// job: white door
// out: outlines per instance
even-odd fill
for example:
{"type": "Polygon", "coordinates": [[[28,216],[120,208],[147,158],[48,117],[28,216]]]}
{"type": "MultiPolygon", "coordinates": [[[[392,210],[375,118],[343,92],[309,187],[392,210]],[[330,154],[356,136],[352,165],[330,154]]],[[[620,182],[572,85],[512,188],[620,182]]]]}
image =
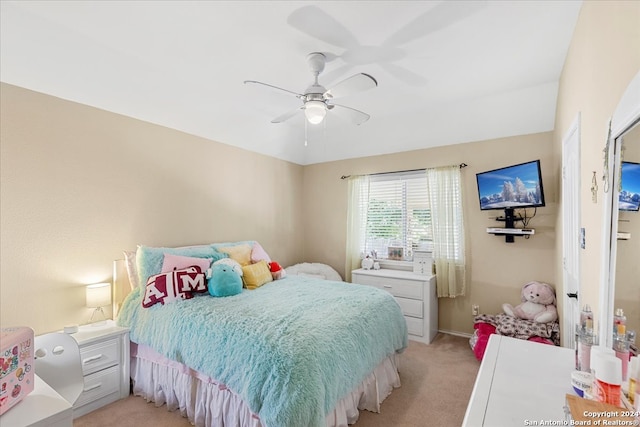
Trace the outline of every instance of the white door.
{"type": "Polygon", "coordinates": [[[579,303],[580,291],[580,248],[581,244],[580,227],[580,115],[579,113],[562,140],[562,212],[563,234],[562,246],[563,262],[563,295],[557,295],[558,300],[563,299],[563,347],[575,348],[575,331],[579,318],[580,307],[579,303]]]}

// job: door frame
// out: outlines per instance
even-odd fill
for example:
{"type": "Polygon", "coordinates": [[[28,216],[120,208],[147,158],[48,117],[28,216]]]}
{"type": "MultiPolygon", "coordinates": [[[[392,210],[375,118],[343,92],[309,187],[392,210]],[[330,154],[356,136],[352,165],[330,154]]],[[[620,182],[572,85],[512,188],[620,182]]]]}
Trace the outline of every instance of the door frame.
{"type": "Polygon", "coordinates": [[[563,293],[562,297],[563,305],[563,347],[575,348],[574,332],[579,318],[581,292],[580,285],[581,266],[580,261],[580,216],[581,202],[580,191],[581,187],[580,140],[581,115],[579,111],[562,140],[562,221],[562,261],[563,293]],[[578,159],[573,166],[578,169],[566,174],[570,151],[578,159]],[[567,294],[571,292],[578,295],[574,302],[567,294]],[[572,286],[570,277],[575,277],[576,287],[572,286]]]}

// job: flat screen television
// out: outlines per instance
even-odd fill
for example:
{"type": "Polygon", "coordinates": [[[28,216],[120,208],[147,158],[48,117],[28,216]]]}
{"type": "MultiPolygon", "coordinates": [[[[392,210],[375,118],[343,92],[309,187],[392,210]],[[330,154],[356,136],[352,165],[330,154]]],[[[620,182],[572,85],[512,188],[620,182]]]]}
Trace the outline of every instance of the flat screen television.
{"type": "Polygon", "coordinates": [[[517,208],[540,207],[545,206],[542,178],[539,159],[525,163],[518,164],[480,173],[476,174],[480,205],[481,210],[512,210],[517,208]]]}
{"type": "Polygon", "coordinates": [[[621,173],[621,189],[619,195],[619,210],[624,211],[640,211],[640,163],[626,162],[622,162],[621,173]]]}

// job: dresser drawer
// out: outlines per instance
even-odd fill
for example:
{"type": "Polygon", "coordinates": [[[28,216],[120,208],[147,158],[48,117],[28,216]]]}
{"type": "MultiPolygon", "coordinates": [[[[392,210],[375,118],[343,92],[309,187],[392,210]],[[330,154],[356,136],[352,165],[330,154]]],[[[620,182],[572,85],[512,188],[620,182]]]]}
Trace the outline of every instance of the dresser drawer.
{"type": "Polygon", "coordinates": [[[353,275],[354,282],[361,284],[372,286],[385,290],[397,297],[402,297],[412,299],[423,300],[423,283],[416,281],[411,281],[403,279],[370,276],[358,274],[353,275]]]}
{"type": "Polygon", "coordinates": [[[408,316],[404,316],[407,324],[408,333],[412,335],[423,337],[424,335],[424,324],[422,319],[408,316]]]}
{"type": "Polygon", "coordinates": [[[104,370],[88,375],[84,377],[84,387],[83,391],[74,405],[74,408],[82,406],[90,402],[92,402],[102,397],[115,392],[119,392],[120,380],[119,375],[120,367],[116,365],[104,370]]]}
{"type": "Polygon", "coordinates": [[[423,318],[423,303],[421,300],[402,298],[404,297],[395,297],[395,299],[401,308],[403,314],[406,316],[421,318],[423,318]]]}
{"type": "Polygon", "coordinates": [[[112,366],[120,364],[119,356],[120,352],[120,340],[114,337],[114,338],[86,346],[82,346],[80,350],[82,362],[83,375],[87,375],[112,366]]]}
{"type": "Polygon", "coordinates": [[[406,323],[410,339],[429,344],[433,341],[438,332],[438,299],[436,293],[436,275],[420,275],[408,270],[385,269],[375,270],[356,269],[352,271],[352,282],[356,284],[372,286],[389,292],[394,298],[400,308],[406,323]]]}

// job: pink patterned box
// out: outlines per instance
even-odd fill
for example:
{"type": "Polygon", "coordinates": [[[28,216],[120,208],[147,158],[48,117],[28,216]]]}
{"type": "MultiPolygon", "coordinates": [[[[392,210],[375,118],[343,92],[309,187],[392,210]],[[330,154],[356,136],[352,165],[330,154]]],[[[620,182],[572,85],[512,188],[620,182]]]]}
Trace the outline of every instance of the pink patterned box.
{"type": "Polygon", "coordinates": [[[34,331],[28,327],[0,328],[0,415],[6,412],[33,390],[34,386],[34,331]]]}

